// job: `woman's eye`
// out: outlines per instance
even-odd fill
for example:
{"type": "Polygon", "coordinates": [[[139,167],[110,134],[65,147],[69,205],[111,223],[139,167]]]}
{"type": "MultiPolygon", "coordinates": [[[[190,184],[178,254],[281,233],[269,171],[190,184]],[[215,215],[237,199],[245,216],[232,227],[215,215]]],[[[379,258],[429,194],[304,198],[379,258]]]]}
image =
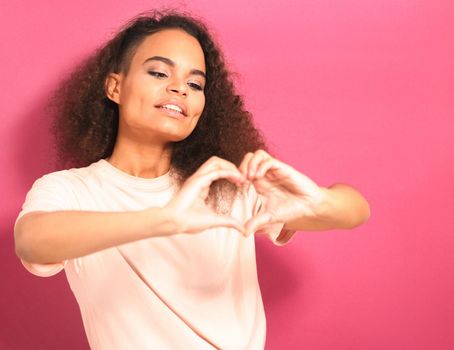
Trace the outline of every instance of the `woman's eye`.
{"type": "Polygon", "coordinates": [[[154,71],[151,71],[147,73],[153,76],[159,78],[164,78],[168,76],[164,73],[154,71]]]}
{"type": "MultiPolygon", "coordinates": [[[[167,74],[161,72],[155,71],[149,71],[148,74],[150,74],[150,75],[160,79],[166,78],[168,77],[167,74]]],[[[194,90],[202,91],[203,89],[204,88],[200,85],[196,83],[191,82],[187,84],[194,90]]]]}
{"type": "Polygon", "coordinates": [[[203,90],[202,86],[198,85],[200,84],[193,83],[189,83],[189,86],[194,89],[197,90],[201,91],[202,90],[203,90]]]}

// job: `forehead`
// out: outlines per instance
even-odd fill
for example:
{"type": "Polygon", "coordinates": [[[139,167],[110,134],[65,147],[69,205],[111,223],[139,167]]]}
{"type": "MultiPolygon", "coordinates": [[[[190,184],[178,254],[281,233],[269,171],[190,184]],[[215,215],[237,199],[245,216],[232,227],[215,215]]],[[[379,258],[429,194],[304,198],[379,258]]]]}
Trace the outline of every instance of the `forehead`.
{"type": "Polygon", "coordinates": [[[189,69],[197,69],[205,71],[205,61],[203,51],[197,39],[180,29],[165,29],[146,37],[136,50],[132,62],[133,65],[142,65],[147,58],[154,56],[161,56],[166,57],[174,61],[177,66],[187,67],[189,69]]]}

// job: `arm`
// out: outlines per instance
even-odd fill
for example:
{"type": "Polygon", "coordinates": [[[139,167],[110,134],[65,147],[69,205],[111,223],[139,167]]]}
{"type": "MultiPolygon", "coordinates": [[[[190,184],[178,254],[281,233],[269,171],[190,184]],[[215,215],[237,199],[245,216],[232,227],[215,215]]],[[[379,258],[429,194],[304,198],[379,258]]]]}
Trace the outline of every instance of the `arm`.
{"type": "Polygon", "coordinates": [[[163,208],[152,208],[143,211],[131,212],[99,212],[77,211],[31,212],[21,217],[16,224],[14,233],[16,254],[22,259],[31,263],[39,263],[43,264],[57,262],[76,257],[82,256],[118,245],[150,237],[169,235],[178,231],[175,223],[163,208]]]}
{"type": "Polygon", "coordinates": [[[79,211],[69,210],[43,211],[34,210],[29,212],[18,219],[14,229],[16,253],[20,258],[30,263],[49,264],[85,255],[122,244],[146,238],[183,233],[197,233],[209,228],[222,226],[236,228],[239,232],[244,233],[243,225],[236,219],[226,216],[215,214],[205,203],[211,183],[222,177],[239,184],[245,180],[233,164],[216,157],[212,157],[207,161],[192,175],[185,182],[181,188],[164,207],[148,208],[142,211],[114,212],[79,211]]]}
{"type": "Polygon", "coordinates": [[[322,201],[319,205],[320,211],[314,216],[304,216],[285,223],[284,229],[300,231],[316,231],[336,229],[352,229],[362,224],[368,220],[370,216],[370,208],[368,203],[364,197],[356,190],[352,187],[348,185],[339,183],[326,188],[320,188],[324,195],[322,201]]]}
{"type": "Polygon", "coordinates": [[[352,187],[344,184],[336,184],[328,188],[320,187],[311,179],[287,164],[276,159],[263,150],[257,150],[256,152],[246,154],[239,169],[254,185],[257,191],[263,198],[263,204],[259,212],[246,223],[247,234],[251,234],[264,225],[283,222],[286,232],[284,236],[288,238],[292,231],[312,230],[347,229],[356,227],[367,220],[370,215],[369,205],[364,197],[352,187]]]}

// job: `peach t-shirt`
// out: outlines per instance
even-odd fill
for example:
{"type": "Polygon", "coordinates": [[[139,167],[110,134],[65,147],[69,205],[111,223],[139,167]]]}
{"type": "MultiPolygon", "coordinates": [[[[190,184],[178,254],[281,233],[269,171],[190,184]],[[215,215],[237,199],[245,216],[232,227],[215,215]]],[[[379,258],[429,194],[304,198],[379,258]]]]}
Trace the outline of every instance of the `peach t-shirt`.
{"type": "MultiPolygon", "coordinates": [[[[180,234],[144,239],[103,250],[84,256],[52,264],[38,264],[21,261],[32,274],[45,277],[54,275],[64,269],[69,284],[77,300],[90,347],[94,350],[137,349],[264,349],[266,324],[262,300],[257,276],[254,235],[245,238],[238,231],[228,228],[207,229],[197,234],[180,234]]],[[[108,211],[131,211],[166,205],[176,190],[168,173],[156,178],[149,179],[132,176],[118,169],[102,158],[86,167],[53,172],[37,179],[28,193],[19,218],[26,213],[34,211],[77,210],[108,211]]],[[[231,214],[244,221],[259,209],[260,199],[252,186],[233,202],[231,214]]],[[[294,231],[281,230],[284,224],[275,224],[268,227],[265,233],[275,245],[284,245],[292,238],[294,231]]]]}

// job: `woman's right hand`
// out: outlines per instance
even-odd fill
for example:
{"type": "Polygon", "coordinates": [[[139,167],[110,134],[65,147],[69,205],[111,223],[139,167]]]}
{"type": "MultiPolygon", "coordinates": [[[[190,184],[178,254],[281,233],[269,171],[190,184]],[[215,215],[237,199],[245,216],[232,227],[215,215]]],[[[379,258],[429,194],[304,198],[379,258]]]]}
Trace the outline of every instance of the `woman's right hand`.
{"type": "Polygon", "coordinates": [[[208,196],[211,183],[219,179],[226,179],[239,186],[243,184],[246,180],[244,176],[233,163],[218,157],[213,156],[200,166],[195,173],[190,176],[184,183],[180,190],[176,193],[169,203],[163,208],[176,224],[177,233],[196,233],[203,230],[219,226],[235,228],[243,234],[245,234],[243,223],[229,216],[218,214],[205,203],[208,196]]]}

